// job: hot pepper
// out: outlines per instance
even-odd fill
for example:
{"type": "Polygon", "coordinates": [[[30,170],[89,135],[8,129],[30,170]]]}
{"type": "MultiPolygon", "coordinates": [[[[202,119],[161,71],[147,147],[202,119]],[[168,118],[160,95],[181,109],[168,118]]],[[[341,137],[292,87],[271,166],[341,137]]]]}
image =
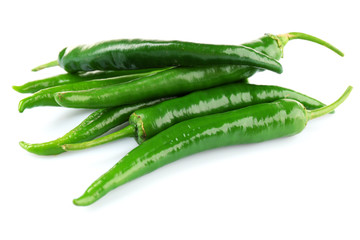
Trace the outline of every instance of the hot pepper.
{"type": "MultiPolygon", "coordinates": [[[[74,91],[62,92],[57,93],[55,97],[58,104],[65,107],[80,108],[100,108],[132,103],[142,101],[188,93],[189,92],[238,81],[240,79],[248,78],[261,69],[248,66],[228,65],[226,66],[196,67],[190,68],[176,68],[158,74],[153,76],[145,77],[140,81],[119,85],[114,85],[111,87],[79,92],[74,91]]],[[[290,39],[303,39],[313,41],[329,48],[343,57],[343,53],[328,43],[324,41],[309,35],[301,33],[290,33],[276,36],[271,35],[267,35],[255,41],[243,45],[245,45],[267,54],[276,59],[280,59],[283,52],[283,48],[290,39]]]]}
{"type": "Polygon", "coordinates": [[[318,38],[307,34],[295,32],[285,34],[275,35],[268,34],[264,37],[251,42],[252,47],[245,44],[240,46],[214,45],[175,41],[152,41],[137,39],[114,40],[101,42],[91,45],[82,45],[72,48],[64,48],[59,54],[58,59],[49,63],[41,65],[33,69],[34,72],[45,68],[59,65],[69,72],[100,70],[110,70],[129,69],[159,67],[170,66],[199,66],[219,64],[236,64],[247,65],[281,72],[281,66],[272,58],[279,59],[282,54],[277,57],[279,51],[276,49],[267,49],[267,45],[270,46],[275,44],[281,51],[288,41],[294,39],[303,39],[318,43],[327,47],[343,56],[342,52],[330,44],[318,38]],[[255,47],[261,48],[254,51],[255,47]]]}
{"type": "Polygon", "coordinates": [[[62,85],[52,87],[41,90],[28,97],[21,100],[18,107],[19,112],[23,112],[26,109],[41,106],[59,106],[57,102],[55,101],[54,96],[55,93],[65,91],[80,91],[99,88],[113,85],[128,82],[136,79],[163,71],[164,69],[159,70],[153,70],[152,72],[136,73],[137,74],[124,75],[110,78],[89,80],[87,81],[79,81],[62,85]]]}
{"type": "MultiPolygon", "coordinates": [[[[34,93],[40,90],[52,87],[68,84],[98,79],[105,79],[117,77],[142,73],[149,73],[160,70],[162,69],[137,69],[135,70],[130,70],[108,71],[99,71],[85,72],[81,72],[74,74],[67,73],[54,76],[47,78],[42,79],[28,82],[20,86],[13,86],[13,89],[21,93],[34,93]]],[[[165,71],[168,68],[164,68],[165,71]]]]}
{"type": "Polygon", "coordinates": [[[135,137],[136,141],[140,144],[173,125],[183,121],[212,114],[219,113],[242,108],[247,106],[254,105],[261,103],[272,102],[279,99],[288,98],[296,100],[300,102],[308,109],[317,109],[326,105],[317,100],[292,90],[276,86],[256,85],[238,83],[234,83],[191,93],[185,96],[169,100],[144,108],[137,110],[129,116],[129,125],[119,131],[97,139],[87,142],[70,144],[66,144],[62,147],[67,151],[84,149],[102,144],[118,139],[126,137],[135,137]]]}
{"type": "Polygon", "coordinates": [[[80,71],[107,70],[135,69],[150,68],[159,68],[173,66],[179,66],[188,67],[230,64],[245,65],[267,69],[278,73],[282,73],[282,68],[279,62],[265,54],[259,52],[246,46],[222,45],[203,44],[197,43],[176,41],[143,40],[141,39],[121,39],[101,42],[90,45],[82,45],[70,48],[65,48],[59,53],[58,60],[45,64],[33,69],[35,71],[42,69],[46,67],[59,65],[64,68],[67,72],[72,73],[80,71]]]}
{"type": "Polygon", "coordinates": [[[83,91],[75,91],[57,92],[54,96],[56,102],[61,106],[75,108],[103,108],[117,106],[142,102],[165,97],[170,97],[184,94],[201,89],[204,89],[217,86],[228,83],[234,82],[252,76],[257,70],[256,68],[244,66],[232,65],[224,66],[201,67],[185,68],[175,68],[152,75],[143,77],[137,80],[122,84],[118,84],[107,87],[83,91]]]}
{"type": "Polygon", "coordinates": [[[231,145],[249,143],[256,143],[272,139],[294,135],[300,133],[305,127],[309,120],[319,117],[332,111],[346,99],[353,88],[349,87],[340,98],[332,104],[315,110],[308,110],[300,103],[295,100],[287,99],[283,99],[268,103],[259,104],[223,113],[215,114],[188,120],[177,124],[165,130],[132,150],[117,163],[107,172],[95,181],[85,192],[82,196],[73,201],[74,205],[84,206],[92,204],[110,191],[134,179],[151,172],[165,165],[184,157],[203,151],[214,148],[231,145]]]}
{"type": "MultiPolygon", "coordinates": [[[[322,40],[306,34],[298,33],[292,33],[288,34],[284,34],[276,36],[268,34],[258,39],[248,43],[242,44],[255,49],[276,59],[278,59],[282,56],[283,48],[289,40],[298,38],[301,39],[312,41],[325,46],[342,56],[343,54],[336,48],[322,40]]],[[[78,130],[80,135],[83,134],[82,127],[80,129],[76,128],[70,132],[73,132],[66,135],[66,141],[60,141],[55,144],[32,144],[22,143],[23,147],[29,150],[34,149],[32,152],[39,154],[53,154],[51,149],[54,148],[55,149],[54,154],[58,153],[63,152],[59,144],[72,143],[76,143],[84,141],[89,140],[96,137],[95,135],[91,138],[85,138],[80,141],[77,140],[77,132],[78,130]],[[51,150],[47,150],[48,147],[51,150]]],[[[108,122],[107,118],[101,118],[100,116],[99,120],[99,125],[104,125],[108,122]]],[[[92,132],[92,125],[89,125],[89,128],[84,128],[84,132],[88,131],[92,132]]],[[[254,72],[262,70],[260,69],[252,68],[254,72]]],[[[128,118],[131,113],[130,111],[126,118],[128,118]]],[[[119,121],[118,125],[124,122],[123,121],[119,121]]],[[[106,110],[98,110],[101,111],[108,111],[106,110]]],[[[240,74],[238,77],[241,78],[240,74]]],[[[91,119],[91,115],[89,118],[91,119]]]]}
{"type": "Polygon", "coordinates": [[[55,140],[43,143],[32,144],[21,141],[20,146],[29,152],[40,155],[52,155],[59,154],[65,152],[61,146],[68,143],[77,143],[90,140],[101,135],[106,132],[115,127],[127,121],[131,113],[140,108],[147,107],[160,102],[167,99],[160,99],[144,103],[138,103],[133,105],[121,106],[112,108],[100,109],[96,111],[91,114],[77,126],[63,136],[55,140]]]}

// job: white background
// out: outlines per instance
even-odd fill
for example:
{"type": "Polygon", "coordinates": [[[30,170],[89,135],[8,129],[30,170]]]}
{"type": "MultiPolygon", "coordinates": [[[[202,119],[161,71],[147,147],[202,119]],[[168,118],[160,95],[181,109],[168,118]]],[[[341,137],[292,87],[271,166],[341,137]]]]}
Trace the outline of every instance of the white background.
{"type": "Polygon", "coordinates": [[[360,225],[359,98],[359,15],[356,1],[203,1],[32,1],[2,1],[0,8],[1,123],[0,200],[0,239],[235,239],[360,239],[360,225]],[[11,86],[62,73],[63,69],[53,68],[34,73],[29,70],[35,66],[55,59],[59,51],[66,46],[120,38],[139,38],[192,41],[219,44],[239,44],[259,37],[266,33],[276,34],[297,31],[315,35],[334,44],[345,53],[344,59],[320,46],[306,41],[294,40],[287,45],[282,63],[285,72],[280,75],[269,72],[259,73],[249,81],[259,84],[275,84],[302,92],[329,104],[340,96],[349,84],[355,87],[347,101],[337,109],[336,113],[311,121],[300,135],[257,144],[227,147],[197,154],[178,161],[116,189],[99,201],[89,207],[77,207],[72,204],[72,199],[80,196],[91,183],[111,167],[129,151],[137,145],[133,139],[126,139],[84,151],[68,153],[56,156],[37,156],[24,151],[17,143],[22,140],[32,143],[51,140],[61,136],[80,122],[93,111],[46,107],[30,109],[21,114],[17,112],[17,103],[25,96],[12,90],[11,86]]]}

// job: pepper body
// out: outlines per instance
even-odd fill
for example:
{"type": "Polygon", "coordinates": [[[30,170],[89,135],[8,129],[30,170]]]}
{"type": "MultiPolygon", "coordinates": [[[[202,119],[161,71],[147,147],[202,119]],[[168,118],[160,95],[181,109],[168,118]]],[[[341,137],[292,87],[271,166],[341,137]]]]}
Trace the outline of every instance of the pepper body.
{"type": "Polygon", "coordinates": [[[81,71],[104,70],[136,69],[147,68],[153,68],[171,66],[191,67],[228,64],[245,65],[267,69],[278,73],[282,73],[282,67],[276,60],[247,46],[221,45],[205,44],[189,42],[175,41],[143,40],[141,39],[121,39],[101,42],[91,45],[80,45],[76,47],[63,49],[59,54],[58,59],[58,64],[70,73],[81,71]]]}
{"type": "Polygon", "coordinates": [[[350,85],[339,99],[327,106],[312,110],[308,110],[300,103],[295,100],[289,99],[282,99],[269,103],[263,103],[228,112],[215,114],[183,121],[161,132],[141,145],[131,151],[126,155],[107,172],[95,181],[85,192],[81,197],[73,200],[74,204],[82,206],[89,205],[96,201],[115,188],[136,178],[151,172],[165,165],[184,157],[210,149],[237,144],[251,143],[255,143],[288,136],[294,135],[302,131],[309,120],[320,117],[331,112],[342,103],[346,100],[352,90],[350,85]]]}
{"type": "Polygon", "coordinates": [[[162,69],[141,69],[131,70],[109,71],[99,71],[85,72],[81,72],[74,74],[66,73],[68,74],[62,74],[51,77],[33,81],[28,82],[23,85],[19,86],[13,86],[13,89],[21,93],[34,93],[40,90],[52,87],[68,84],[98,79],[105,79],[117,77],[142,73],[148,73],[150,74],[155,71],[159,71],[168,69],[167,67],[162,69]]]}
{"type": "Polygon", "coordinates": [[[162,166],[184,157],[206,150],[224,146],[247,143],[253,143],[260,142],[276,138],[294,135],[302,131],[306,125],[307,121],[307,115],[304,106],[293,100],[286,99],[268,103],[260,104],[224,113],[210,115],[181,122],[161,132],[157,135],[137,147],[131,151],[125,156],[114,166],[91,185],[80,198],[74,200],[74,204],[83,206],[91,204],[113,189],[123,184],[157,169],[162,166]]]}
{"type": "MultiPolygon", "coordinates": [[[[64,152],[60,145],[72,143],[77,143],[90,140],[106,132],[115,126],[119,125],[127,120],[131,113],[136,110],[134,107],[133,111],[125,106],[124,108],[129,110],[119,115],[114,113],[114,116],[121,116],[120,118],[112,116],[108,109],[101,109],[91,115],[78,126],[62,137],[57,140],[51,141],[46,143],[32,144],[21,142],[21,146],[30,152],[41,155],[49,155],[58,154],[64,152]],[[105,116],[109,113],[109,117],[105,116]],[[125,121],[123,117],[127,119],[125,121]],[[92,120],[93,118],[97,121],[92,120]]],[[[277,41],[273,38],[267,35],[265,35],[259,39],[245,44],[244,45],[255,49],[276,59],[280,59],[282,53],[277,41]]],[[[262,71],[259,68],[247,67],[253,72],[262,71]]],[[[121,113],[123,107],[114,107],[112,111],[118,112],[114,109],[118,109],[121,113]]],[[[241,79],[246,76],[237,76],[241,79]]],[[[152,101],[156,102],[157,100],[152,101]]]]}
{"type": "MultiPolygon", "coordinates": [[[[221,66],[215,66],[213,71],[211,67],[197,68],[180,68],[167,70],[174,72],[174,74],[168,73],[164,75],[165,84],[161,86],[163,88],[158,90],[159,82],[157,79],[150,78],[146,80],[144,85],[139,86],[141,93],[139,93],[136,85],[130,85],[130,91],[124,86],[119,86],[120,90],[107,88],[102,91],[90,91],[79,93],[74,92],[66,93],[69,95],[70,101],[65,100],[59,97],[55,97],[60,105],[68,107],[79,108],[95,108],[100,105],[115,105],[113,100],[121,101],[124,92],[132,96],[140,95],[142,99],[148,96],[147,91],[155,91],[159,90],[158,94],[167,94],[175,88],[178,92],[185,86],[177,84],[178,81],[183,84],[188,83],[193,91],[228,83],[247,78],[259,71],[264,71],[261,69],[248,66],[221,66]],[[218,81],[212,85],[206,78],[209,74],[212,78],[216,77],[218,81]],[[99,100],[105,97],[105,103],[103,103],[99,104],[99,101],[94,101],[95,97],[99,100]],[[181,77],[186,73],[189,73],[183,81],[181,77]],[[191,80],[191,71],[193,71],[194,78],[194,80],[191,80]],[[191,83],[197,81],[198,85],[196,87],[191,83]],[[106,102],[109,97],[112,101],[106,102]],[[201,87],[201,81],[205,83],[201,87]],[[180,75],[176,76],[178,71],[180,75]],[[84,95],[90,95],[87,97],[84,95]]],[[[264,36],[256,40],[243,44],[244,46],[252,48],[275,59],[279,60],[282,55],[282,48],[279,44],[279,40],[275,37],[271,35],[264,35],[264,36]]],[[[284,41],[282,46],[286,44],[284,41]]]]}
{"type": "MultiPolygon", "coordinates": [[[[239,67],[235,66],[225,66],[221,67],[217,66],[217,70],[211,71],[210,67],[187,69],[186,68],[180,69],[170,69],[175,72],[174,74],[165,74],[168,76],[164,76],[168,81],[173,80],[169,84],[163,85],[161,91],[159,88],[159,94],[166,94],[176,88],[179,92],[183,86],[176,86],[176,80],[180,78],[180,83],[184,80],[181,80],[182,74],[189,72],[196,70],[193,74],[195,75],[195,80],[199,81],[201,80],[205,82],[203,88],[200,84],[195,88],[193,85],[192,89],[193,91],[203,89],[207,87],[217,86],[216,84],[209,86],[209,82],[205,77],[209,75],[213,75],[210,77],[217,77],[218,81],[224,77],[223,81],[217,82],[217,84],[224,84],[247,78],[253,75],[258,71],[262,71],[262,69],[248,66],[243,66],[239,67]],[[176,76],[176,72],[177,70],[181,76],[176,76]],[[230,76],[231,72],[236,74],[230,76]],[[177,79],[172,80],[173,76],[177,79]]],[[[76,108],[95,108],[99,103],[94,103],[94,98],[97,97],[98,99],[105,98],[111,98],[112,100],[106,103],[100,105],[105,105],[114,104],[113,98],[119,100],[123,95],[124,89],[127,90],[125,86],[121,86],[119,91],[115,91],[117,90],[108,88],[102,91],[93,91],[80,93],[78,99],[76,99],[77,92],[67,93],[70,95],[76,95],[68,98],[76,98],[68,103],[63,98],[57,97],[58,98],[57,102],[61,105],[76,108]],[[82,95],[90,95],[87,97],[82,95]]],[[[258,39],[244,44],[244,46],[250,47],[278,60],[282,57],[282,48],[280,48],[279,43],[276,39],[270,35],[266,35],[258,39]]],[[[156,79],[151,82],[152,78],[147,80],[149,83],[147,87],[146,84],[139,89],[148,91],[152,90],[156,91],[159,84],[156,79]]],[[[130,87],[128,95],[139,95],[144,98],[147,96],[147,92],[144,91],[138,94],[137,86],[130,87]]],[[[190,78],[188,80],[183,82],[192,85],[190,78]]],[[[186,78],[192,77],[190,75],[186,78]]]]}
{"type": "MultiPolygon", "coordinates": [[[[238,72],[237,76],[227,70],[231,68],[233,71],[236,66],[229,66],[223,67],[221,74],[221,67],[215,66],[218,70],[210,75],[214,75],[209,77],[209,67],[197,68],[182,68],[173,69],[164,74],[164,78],[168,80],[168,85],[162,83],[161,87],[156,98],[159,97],[170,96],[174,90],[178,94],[184,94],[189,92],[234,82],[240,79],[244,79],[249,77],[262,69],[249,66],[239,66],[243,68],[243,72],[238,72]],[[194,71],[195,76],[191,77],[188,71],[194,71]],[[213,82],[207,80],[213,80],[217,76],[219,81],[213,82]],[[178,72],[181,76],[177,75],[178,72]]],[[[123,104],[124,101],[137,101],[134,98],[140,94],[141,98],[153,99],[154,91],[156,92],[158,85],[153,85],[153,78],[149,78],[137,85],[128,85],[129,89],[125,86],[103,89],[93,91],[58,93],[55,97],[58,104],[65,107],[82,108],[91,108],[111,106],[113,104],[123,104]],[[129,90],[131,93],[122,94],[129,90]],[[148,90],[145,93],[144,89],[148,90]]],[[[245,44],[243,46],[252,48],[277,60],[281,58],[283,53],[283,49],[289,40],[294,39],[302,39],[311,41],[327,47],[341,56],[343,56],[342,52],[330,44],[313,36],[301,33],[293,33],[275,36],[270,34],[266,35],[259,39],[245,44]]],[[[100,50],[99,55],[103,55],[100,50]]],[[[160,79],[154,81],[158,82],[160,79]]]]}
{"type": "MultiPolygon", "coordinates": [[[[59,104],[55,101],[54,96],[55,93],[65,91],[80,91],[99,88],[106,87],[112,85],[128,82],[145,76],[149,76],[149,73],[139,73],[137,74],[133,74],[104,79],[98,79],[86,81],[82,81],[48,88],[41,90],[28,97],[23,99],[19,103],[19,107],[18,105],[19,112],[23,112],[26,109],[41,106],[59,106],[59,104]]],[[[153,74],[157,74],[154,71],[153,74]]]]}
{"type": "Polygon", "coordinates": [[[283,48],[289,40],[296,39],[301,39],[317,43],[328,48],[341,56],[345,55],[339,49],[319,38],[303,33],[297,32],[285,33],[287,34],[273,35],[269,34],[257,40],[239,46],[203,44],[177,41],[160,41],[152,40],[130,39],[106,41],[91,45],[82,45],[71,48],[65,48],[60,52],[57,60],[41,65],[33,69],[34,72],[46,68],[61,65],[67,72],[72,72],[98,70],[129,69],[171,66],[180,66],[187,67],[226,64],[234,64],[247,65],[270,70],[281,73],[282,69],[280,64],[277,61],[282,55],[283,48]],[[276,45],[277,49],[271,47],[267,49],[271,45],[276,45]],[[279,49],[281,53],[279,56],[278,51],[279,49]]]}
{"type": "Polygon", "coordinates": [[[257,70],[256,68],[234,65],[228,65],[224,66],[220,66],[188,68],[176,68],[161,72],[154,75],[144,77],[136,81],[129,82],[125,84],[119,84],[108,87],[78,92],[74,91],[60,92],[55,95],[55,99],[58,104],[65,107],[80,108],[102,108],[134,103],[141,101],[147,101],[164,97],[168,97],[182,95],[197,90],[204,89],[238,81],[252,76],[257,70]]]}
{"type": "Polygon", "coordinates": [[[283,51],[282,47],[286,44],[285,41],[287,40],[279,41],[278,37],[275,36],[270,34],[265,34],[265,35],[255,40],[243,44],[241,45],[246,46],[255,49],[260,52],[265,54],[279,61],[283,54],[282,50],[283,51]]]}
{"type": "Polygon", "coordinates": [[[185,96],[165,101],[150,107],[139,109],[130,115],[129,122],[135,129],[135,139],[140,144],[153,136],[175,124],[189,119],[233,110],[256,104],[270,102],[284,98],[288,98],[296,100],[300,102],[308,109],[314,109],[326,106],[322,102],[292,90],[276,86],[257,85],[234,83],[226,85],[195,92],[189,94],[185,96]]]}
{"type": "Polygon", "coordinates": [[[23,142],[20,142],[21,147],[30,152],[35,154],[42,155],[52,155],[59,154],[66,151],[64,151],[61,146],[64,144],[83,142],[93,139],[99,136],[113,128],[127,121],[131,113],[141,108],[150,106],[158,103],[167,99],[160,99],[144,103],[140,103],[132,105],[116,107],[112,108],[100,109],[96,111],[90,115],[76,127],[67,133],[63,136],[55,140],[43,143],[31,144],[23,142]]]}

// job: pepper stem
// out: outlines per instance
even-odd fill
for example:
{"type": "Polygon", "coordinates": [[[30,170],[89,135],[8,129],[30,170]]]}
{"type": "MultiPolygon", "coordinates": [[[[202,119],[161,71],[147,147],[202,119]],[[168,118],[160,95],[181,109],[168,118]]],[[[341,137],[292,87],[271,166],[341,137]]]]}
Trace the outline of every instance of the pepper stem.
{"type": "Polygon", "coordinates": [[[276,36],[271,36],[277,41],[282,52],[283,54],[283,49],[287,42],[294,39],[299,39],[306,40],[312,42],[317,43],[333,51],[339,55],[343,57],[344,55],[344,53],[342,52],[337,48],[331,44],[323,40],[311,35],[303,33],[297,32],[289,32],[291,33],[281,34],[280,34],[276,36]]]}
{"type": "Polygon", "coordinates": [[[324,107],[312,110],[307,110],[308,121],[318,117],[322,116],[331,112],[336,108],[342,103],[344,102],[349,95],[353,88],[352,86],[349,86],[345,91],[340,98],[331,104],[324,107]]]}
{"type": "Polygon", "coordinates": [[[128,125],[128,126],[124,128],[119,131],[113,133],[90,141],[79,143],[69,144],[65,144],[61,146],[63,150],[67,151],[80,150],[89,148],[103,144],[119,139],[127,137],[131,137],[135,135],[135,129],[132,125],[128,125]]]}
{"type": "Polygon", "coordinates": [[[37,71],[47,68],[57,66],[59,66],[59,64],[57,60],[56,60],[45,64],[43,64],[32,69],[32,71],[36,72],[37,71]]]}

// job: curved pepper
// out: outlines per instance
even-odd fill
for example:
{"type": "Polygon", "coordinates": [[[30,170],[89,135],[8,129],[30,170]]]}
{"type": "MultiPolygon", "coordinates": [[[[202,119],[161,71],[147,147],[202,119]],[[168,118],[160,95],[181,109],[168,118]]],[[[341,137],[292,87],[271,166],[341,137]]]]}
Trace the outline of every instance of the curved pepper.
{"type": "Polygon", "coordinates": [[[210,149],[237,144],[256,143],[272,139],[294,135],[300,133],[305,127],[309,120],[319,117],[332,111],[345,100],[353,88],[349,87],[344,93],[335,103],[316,110],[308,110],[300,103],[294,100],[288,99],[283,99],[272,102],[255,105],[237,110],[207,116],[184,121],[173,126],[167,129],[135,148],[126,155],[109,170],[94,182],[85,192],[81,197],[73,200],[74,205],[84,206],[90,205],[112,190],[130,181],[153,171],[165,165],[184,157],[210,149]]]}
{"type": "Polygon", "coordinates": [[[144,103],[140,103],[132,105],[116,107],[112,108],[100,109],[89,115],[89,116],[73,129],[60,138],[48,142],[31,144],[21,141],[20,146],[29,152],[39,155],[54,155],[59,154],[65,152],[61,146],[67,143],[77,143],[91,140],[99,136],[113,128],[127,121],[130,114],[137,110],[141,108],[150,106],[158,103],[167,99],[160,99],[144,103]]]}
{"type": "MultiPolygon", "coordinates": [[[[72,91],[56,94],[55,98],[59,105],[66,107],[79,108],[90,108],[109,107],[139,101],[171,96],[173,94],[177,95],[233,82],[246,78],[251,76],[262,69],[246,66],[228,65],[226,66],[200,67],[192,68],[175,68],[157,75],[144,78],[140,81],[123,85],[116,85],[110,88],[105,88],[80,92],[72,91]]],[[[296,39],[302,39],[315,42],[328,48],[343,57],[343,52],[326,42],[313,36],[301,33],[289,33],[276,36],[270,34],[252,42],[243,44],[244,46],[251,47],[276,59],[280,59],[283,54],[283,49],[289,40],[296,39]]]]}
{"type": "Polygon", "coordinates": [[[177,123],[187,120],[212,114],[225,112],[261,103],[272,102],[284,98],[294,99],[302,103],[308,109],[316,109],[326,106],[322,102],[305,95],[292,90],[276,86],[256,85],[238,83],[234,83],[191,93],[185,96],[165,101],[152,106],[140,109],[131,114],[129,120],[129,125],[119,131],[113,133],[103,137],[98,138],[88,142],[69,144],[65,144],[63,147],[66,151],[79,150],[99,145],[118,139],[126,137],[135,137],[135,140],[140,144],[166,129],[177,123]]]}
{"type": "Polygon", "coordinates": [[[82,91],[86,90],[106,87],[117,84],[120,84],[134,80],[139,79],[142,77],[148,76],[152,74],[163,71],[164,70],[158,70],[150,73],[149,72],[141,73],[119,76],[111,78],[101,79],[96,79],[87,81],[83,81],[71,83],[65,85],[61,85],[48,88],[39,91],[28,97],[21,100],[18,107],[19,112],[23,112],[26,108],[27,109],[40,106],[59,106],[57,102],[55,101],[54,96],[55,93],[65,91],[82,91]]]}
{"type": "Polygon", "coordinates": [[[69,84],[92,80],[99,79],[106,79],[128,75],[143,73],[148,73],[150,74],[155,71],[165,70],[169,68],[160,69],[156,69],[144,69],[130,70],[108,71],[100,71],[84,72],[80,72],[76,74],[69,74],[71,73],[62,74],[42,79],[28,82],[20,86],[13,86],[13,89],[21,93],[34,93],[40,90],[52,87],[69,84]]]}
{"type": "Polygon", "coordinates": [[[60,52],[57,60],[41,65],[33,69],[34,72],[42,69],[59,65],[69,72],[100,70],[109,70],[130,69],[173,66],[182,66],[187,67],[212,65],[217,64],[235,64],[246,65],[271,70],[279,73],[283,72],[281,66],[277,61],[282,55],[282,50],[288,41],[294,39],[302,39],[318,43],[332,50],[341,56],[343,56],[342,52],[332,45],[316,37],[304,33],[296,32],[281,34],[277,36],[269,34],[264,38],[251,42],[251,46],[244,44],[239,46],[227,45],[215,45],[176,41],[164,41],[133,39],[114,40],[101,42],[91,45],[82,45],[71,48],[65,48],[60,52]],[[269,52],[265,48],[256,50],[256,46],[262,48],[264,43],[269,41],[275,41],[281,53],[280,56],[275,48],[269,52]]]}
{"type": "Polygon", "coordinates": [[[70,48],[65,48],[59,53],[58,60],[47,65],[39,66],[33,70],[38,70],[45,67],[58,64],[70,73],[81,71],[106,70],[137,69],[148,68],[159,68],[172,66],[193,67],[230,64],[245,65],[267,69],[278,73],[282,73],[282,67],[278,61],[266,55],[246,46],[222,45],[205,44],[188,42],[133,39],[123,39],[119,40],[113,40],[96,43],[92,45],[81,45],[70,48]]]}
{"type": "Polygon", "coordinates": [[[75,91],[59,92],[54,95],[56,102],[61,106],[75,108],[101,108],[117,106],[139,102],[147,101],[160,98],[182,95],[196,90],[209,88],[237,81],[252,76],[258,69],[245,66],[231,65],[225,66],[200,67],[188,68],[175,68],[152,75],[141,78],[136,81],[132,81],[124,84],[118,84],[107,87],[83,91],[75,91]]]}

